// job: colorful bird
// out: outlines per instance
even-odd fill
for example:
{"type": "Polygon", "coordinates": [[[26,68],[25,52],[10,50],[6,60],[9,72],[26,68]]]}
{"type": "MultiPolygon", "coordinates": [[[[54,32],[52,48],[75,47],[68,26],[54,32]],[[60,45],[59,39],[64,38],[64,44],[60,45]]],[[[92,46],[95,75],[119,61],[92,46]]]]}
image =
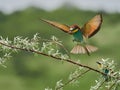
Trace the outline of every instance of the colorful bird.
{"type": "Polygon", "coordinates": [[[103,75],[103,76],[105,80],[106,81],[107,81],[111,78],[108,76],[112,73],[108,66],[105,65],[101,62],[95,62],[98,64],[98,68],[104,73],[107,75],[103,75]]]}
{"type": "Polygon", "coordinates": [[[90,55],[90,53],[96,51],[97,49],[98,48],[91,45],[87,44],[86,40],[90,38],[96,34],[99,30],[101,26],[102,22],[102,16],[103,15],[99,14],[95,16],[90,20],[86,23],[85,23],[83,27],[81,28],[77,25],[72,25],[70,26],[63,24],[57,22],[44,19],[40,19],[43,21],[49,24],[50,24],[55,27],[58,28],[63,31],[71,35],[73,35],[74,39],[73,41],[76,41],[77,43],[73,48],[71,51],[71,53],[76,54],[83,54],[88,53],[86,54],[90,55]]]}

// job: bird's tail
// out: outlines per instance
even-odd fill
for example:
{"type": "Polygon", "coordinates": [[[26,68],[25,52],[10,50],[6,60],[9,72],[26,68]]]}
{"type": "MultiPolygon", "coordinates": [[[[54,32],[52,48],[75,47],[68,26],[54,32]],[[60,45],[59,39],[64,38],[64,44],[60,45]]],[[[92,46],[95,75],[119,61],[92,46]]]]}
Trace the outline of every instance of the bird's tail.
{"type": "Polygon", "coordinates": [[[71,51],[71,53],[76,54],[86,54],[86,52],[89,56],[90,54],[91,53],[97,51],[98,48],[91,45],[83,45],[77,44],[76,47],[75,45],[71,51]]]}

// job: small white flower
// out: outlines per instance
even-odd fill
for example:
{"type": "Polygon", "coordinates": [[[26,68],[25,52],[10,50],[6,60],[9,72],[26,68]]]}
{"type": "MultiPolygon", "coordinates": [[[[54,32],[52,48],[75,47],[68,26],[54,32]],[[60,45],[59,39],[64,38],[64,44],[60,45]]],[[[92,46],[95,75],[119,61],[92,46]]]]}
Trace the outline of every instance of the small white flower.
{"type": "Polygon", "coordinates": [[[57,81],[55,88],[56,89],[60,87],[61,87],[59,90],[63,90],[63,87],[61,86],[65,85],[62,83],[62,80],[58,80],[60,81],[57,81]]]}
{"type": "Polygon", "coordinates": [[[46,90],[52,90],[52,88],[48,88],[50,87],[46,88],[44,89],[46,90]]]}

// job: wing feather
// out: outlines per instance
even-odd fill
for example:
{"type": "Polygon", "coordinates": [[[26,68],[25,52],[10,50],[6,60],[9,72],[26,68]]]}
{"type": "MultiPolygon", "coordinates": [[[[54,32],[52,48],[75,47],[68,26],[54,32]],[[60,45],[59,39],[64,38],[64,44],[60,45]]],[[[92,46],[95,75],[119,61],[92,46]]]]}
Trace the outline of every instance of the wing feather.
{"type": "Polygon", "coordinates": [[[82,29],[83,35],[88,38],[89,38],[96,34],[99,30],[101,26],[102,22],[102,16],[103,15],[99,14],[95,16],[84,25],[82,29]]]}
{"type": "Polygon", "coordinates": [[[69,32],[70,28],[70,27],[64,24],[59,23],[57,22],[44,19],[40,19],[43,21],[49,24],[50,24],[55,27],[58,28],[63,31],[67,33],[69,32]]]}

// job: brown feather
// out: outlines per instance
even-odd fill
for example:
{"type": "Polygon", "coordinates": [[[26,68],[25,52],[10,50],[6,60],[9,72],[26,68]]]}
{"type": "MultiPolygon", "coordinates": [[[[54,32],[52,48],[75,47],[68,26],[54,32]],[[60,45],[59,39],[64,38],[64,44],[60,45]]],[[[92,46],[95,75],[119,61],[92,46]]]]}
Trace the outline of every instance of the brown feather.
{"type": "Polygon", "coordinates": [[[86,52],[89,56],[90,54],[91,53],[97,51],[98,48],[90,45],[86,45],[84,46],[77,44],[79,45],[74,46],[70,53],[77,54],[86,54],[86,52]]]}
{"type": "Polygon", "coordinates": [[[44,19],[39,19],[41,20],[49,24],[50,24],[55,27],[58,28],[63,31],[67,33],[69,32],[70,28],[70,27],[64,24],[62,24],[57,22],[44,19]]]}
{"type": "Polygon", "coordinates": [[[88,38],[89,38],[96,34],[99,30],[101,26],[102,22],[102,16],[103,15],[99,14],[97,15],[90,20],[83,26],[82,31],[84,36],[88,38]]]}

